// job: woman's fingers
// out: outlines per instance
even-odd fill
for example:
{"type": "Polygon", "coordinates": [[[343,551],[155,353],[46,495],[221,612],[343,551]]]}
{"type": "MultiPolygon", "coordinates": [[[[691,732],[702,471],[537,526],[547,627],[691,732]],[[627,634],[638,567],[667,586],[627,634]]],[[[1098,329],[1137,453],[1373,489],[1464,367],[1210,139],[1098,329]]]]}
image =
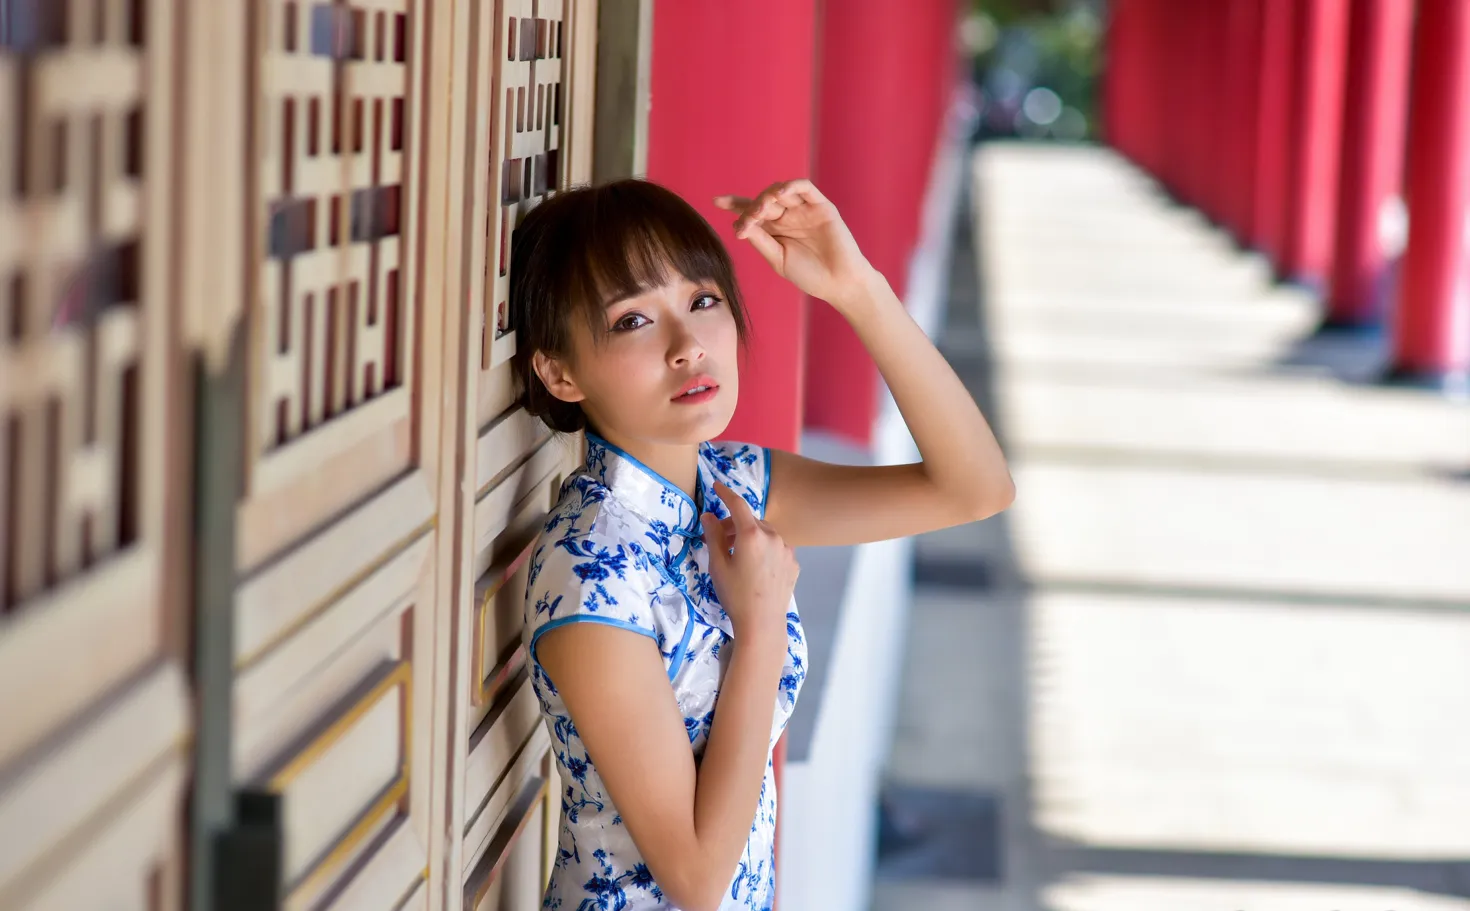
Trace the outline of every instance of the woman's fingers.
{"type": "MultiPolygon", "coordinates": [[[[781,196],[785,188],[785,183],[776,183],[765,189],[753,199],[732,194],[715,197],[714,202],[720,208],[741,213],[734,224],[737,235],[743,237],[743,231],[752,223],[778,220],[790,206],[781,196]]],[[[800,205],[800,197],[789,197],[789,203],[800,205]]]]}
{"type": "Polygon", "coordinates": [[[751,198],[730,194],[716,197],[714,201],[722,209],[739,213],[733,224],[736,237],[750,242],[768,263],[780,272],[784,256],[780,243],[773,236],[788,233],[794,226],[776,225],[789,211],[830,208],[830,203],[809,180],[799,179],[772,184],[755,197],[751,198]]]}
{"type": "Polygon", "coordinates": [[[700,516],[703,533],[703,538],[710,552],[711,571],[721,572],[724,564],[728,562],[732,552],[735,536],[725,524],[712,513],[707,512],[700,516]]]}
{"type": "Polygon", "coordinates": [[[827,198],[807,179],[788,180],[784,185],[784,192],[793,195],[807,203],[815,205],[820,205],[828,202],[827,198]]]}
{"type": "Polygon", "coordinates": [[[737,236],[747,240],[773,268],[780,272],[784,258],[784,252],[780,243],[771,236],[760,222],[751,222],[742,230],[737,230],[737,236]]]}
{"type": "Polygon", "coordinates": [[[736,221],[735,228],[737,236],[745,238],[748,231],[754,226],[758,226],[766,222],[772,222],[777,220],[785,214],[786,208],[773,200],[758,201],[743,215],[736,221]]]}
{"type": "Polygon", "coordinates": [[[821,205],[828,203],[827,198],[806,178],[772,184],[754,198],[731,194],[714,197],[714,202],[719,208],[745,213],[764,218],[764,214],[756,210],[773,202],[778,208],[792,208],[801,204],[821,205]]]}
{"type": "Polygon", "coordinates": [[[743,212],[752,204],[753,200],[747,197],[732,195],[724,195],[715,197],[714,201],[717,207],[725,210],[743,212]]]}
{"type": "Polygon", "coordinates": [[[722,482],[715,482],[716,492],[726,507],[737,531],[746,529],[753,530],[758,527],[758,521],[749,504],[722,482]]]}

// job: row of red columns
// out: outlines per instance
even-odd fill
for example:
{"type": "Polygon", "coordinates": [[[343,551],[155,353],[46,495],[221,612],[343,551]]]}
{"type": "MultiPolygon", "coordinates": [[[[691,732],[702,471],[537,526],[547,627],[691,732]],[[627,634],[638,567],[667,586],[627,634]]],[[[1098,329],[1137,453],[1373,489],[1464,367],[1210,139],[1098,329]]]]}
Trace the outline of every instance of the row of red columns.
{"type": "Polygon", "coordinates": [[[1279,278],[1322,291],[1327,302],[1324,329],[1375,328],[1387,321],[1392,336],[1393,372],[1397,378],[1440,383],[1462,379],[1470,368],[1470,267],[1466,223],[1470,210],[1470,5],[1460,0],[1218,0],[1112,0],[1107,35],[1103,104],[1107,139],[1116,149],[1156,176],[1167,190],[1229,230],[1241,245],[1265,254],[1279,278]],[[1386,307],[1393,265],[1382,227],[1386,207],[1401,194],[1409,211],[1409,232],[1392,307],[1386,307]]]}

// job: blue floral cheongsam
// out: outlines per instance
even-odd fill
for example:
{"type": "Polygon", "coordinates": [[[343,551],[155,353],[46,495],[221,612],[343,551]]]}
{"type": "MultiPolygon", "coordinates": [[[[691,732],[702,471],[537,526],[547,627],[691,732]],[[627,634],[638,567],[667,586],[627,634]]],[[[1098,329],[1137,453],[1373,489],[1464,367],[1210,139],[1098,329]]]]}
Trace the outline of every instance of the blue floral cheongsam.
{"type": "MultiPolygon", "coordinates": [[[[565,482],[532,555],[524,611],[534,687],[553,742],[562,788],[559,849],[542,907],[567,911],[675,908],[658,887],[610,797],[555,686],[536,659],[536,640],[547,631],[576,621],[600,623],[652,638],[660,651],[696,760],[703,755],[728,659],[732,628],[711,581],[700,519],[703,506],[723,519],[730,514],[713,490],[719,480],[747,501],[757,516],[764,516],[769,480],[769,451],[742,443],[703,443],[698,450],[698,503],[625,452],[589,432],[586,464],[565,482]]],[[[776,791],[769,751],[767,769],[747,844],[724,897],[721,909],[768,909],[773,904],[776,791]]],[[[806,646],[794,599],[787,611],[788,654],[771,723],[770,745],[773,749],[789,718],[806,672],[806,646]]]]}

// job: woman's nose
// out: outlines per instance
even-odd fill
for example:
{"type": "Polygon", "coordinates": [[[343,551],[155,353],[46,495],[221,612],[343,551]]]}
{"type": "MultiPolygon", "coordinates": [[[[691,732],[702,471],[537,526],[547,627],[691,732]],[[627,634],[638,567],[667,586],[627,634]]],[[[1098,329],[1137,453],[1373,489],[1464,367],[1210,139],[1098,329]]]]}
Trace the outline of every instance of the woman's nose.
{"type": "Polygon", "coordinates": [[[676,365],[695,362],[703,359],[706,351],[695,334],[686,327],[679,325],[670,347],[670,362],[676,365]]]}

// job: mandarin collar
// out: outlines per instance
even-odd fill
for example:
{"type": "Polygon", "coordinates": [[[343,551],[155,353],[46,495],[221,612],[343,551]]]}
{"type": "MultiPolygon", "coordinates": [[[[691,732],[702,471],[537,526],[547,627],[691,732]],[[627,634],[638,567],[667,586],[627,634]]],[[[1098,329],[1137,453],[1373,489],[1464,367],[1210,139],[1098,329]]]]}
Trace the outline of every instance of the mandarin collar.
{"type": "Polygon", "coordinates": [[[585,466],[587,473],[623,504],[657,529],[661,526],[669,532],[696,537],[701,537],[700,506],[724,519],[729,514],[715,492],[709,463],[710,443],[701,443],[698,452],[697,474],[701,503],[696,503],[683,491],[633,456],[588,429],[586,433],[587,452],[585,466]]]}

